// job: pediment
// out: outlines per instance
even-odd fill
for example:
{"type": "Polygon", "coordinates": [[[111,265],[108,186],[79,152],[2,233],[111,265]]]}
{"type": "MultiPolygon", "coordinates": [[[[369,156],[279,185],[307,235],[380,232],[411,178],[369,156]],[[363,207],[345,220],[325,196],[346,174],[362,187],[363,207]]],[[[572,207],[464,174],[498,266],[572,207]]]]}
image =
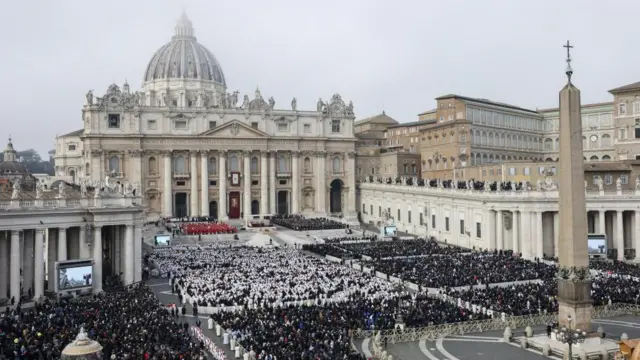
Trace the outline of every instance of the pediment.
{"type": "Polygon", "coordinates": [[[255,129],[237,120],[234,120],[213,129],[208,130],[204,132],[199,135],[201,137],[211,137],[234,138],[263,138],[268,136],[267,134],[257,129],[255,129]]]}

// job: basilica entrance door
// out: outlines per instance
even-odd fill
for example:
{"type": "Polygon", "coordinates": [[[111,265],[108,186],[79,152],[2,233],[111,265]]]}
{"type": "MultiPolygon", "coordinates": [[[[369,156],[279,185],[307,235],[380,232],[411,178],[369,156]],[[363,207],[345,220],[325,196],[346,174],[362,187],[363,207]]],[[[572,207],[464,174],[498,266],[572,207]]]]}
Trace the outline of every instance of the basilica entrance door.
{"type": "Polygon", "coordinates": [[[178,218],[188,217],[187,208],[187,194],[183,192],[180,192],[175,194],[174,216],[178,218]]]}
{"type": "Polygon", "coordinates": [[[240,193],[238,192],[230,192],[229,195],[229,218],[231,219],[235,219],[240,218],[240,193]]]}
{"type": "Polygon", "coordinates": [[[209,216],[215,218],[215,219],[219,219],[218,208],[217,201],[211,201],[209,204],[209,216]]]}
{"type": "Polygon", "coordinates": [[[283,215],[288,214],[288,192],[286,191],[279,191],[277,195],[277,210],[278,214],[283,215]]]}

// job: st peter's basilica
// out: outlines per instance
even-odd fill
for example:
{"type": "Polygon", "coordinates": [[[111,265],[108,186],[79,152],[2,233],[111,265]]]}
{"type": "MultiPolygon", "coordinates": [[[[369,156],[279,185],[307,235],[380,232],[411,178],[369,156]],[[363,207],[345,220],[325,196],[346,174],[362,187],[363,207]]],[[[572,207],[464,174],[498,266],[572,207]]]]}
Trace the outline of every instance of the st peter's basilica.
{"type": "Polygon", "coordinates": [[[184,13],[177,22],[173,38],[152,56],[146,68],[141,91],[132,91],[126,82],[122,87],[112,84],[100,98],[88,91],[83,111],[83,129],[58,137],[56,147],[57,175],[71,175],[76,182],[88,181],[98,186],[107,176],[139,185],[148,206],[147,218],[197,216],[211,216],[222,220],[237,218],[247,219],[262,215],[280,213],[301,213],[312,216],[341,215],[352,219],[355,215],[355,139],[353,131],[354,112],[352,102],[346,104],[338,93],[332,96],[329,101],[318,100],[313,111],[298,110],[295,97],[287,102],[287,109],[278,108],[272,96],[265,100],[258,88],[251,96],[229,91],[222,68],[212,53],[196,40],[191,22],[184,13]]]}

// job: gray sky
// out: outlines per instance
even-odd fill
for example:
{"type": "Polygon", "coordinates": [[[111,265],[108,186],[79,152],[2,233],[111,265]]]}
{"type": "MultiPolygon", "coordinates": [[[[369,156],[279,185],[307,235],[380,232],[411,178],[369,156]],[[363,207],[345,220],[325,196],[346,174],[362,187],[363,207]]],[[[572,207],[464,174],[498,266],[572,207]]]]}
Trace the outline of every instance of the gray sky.
{"type": "Polygon", "coordinates": [[[82,127],[81,110],[88,88],[100,97],[111,83],[122,84],[127,78],[133,89],[139,89],[145,67],[155,51],[168,42],[183,6],[193,23],[198,40],[213,52],[222,66],[229,89],[252,94],[258,84],[264,97],[274,96],[277,106],[288,107],[292,96],[298,97],[298,109],[314,109],[318,96],[326,100],[337,91],[347,102],[352,99],[358,119],[385,111],[400,122],[415,121],[417,113],[435,107],[435,97],[449,93],[486,98],[531,108],[557,107],[558,92],[564,82],[564,42],[569,38],[574,44],[574,82],[582,89],[583,103],[611,100],[608,89],[640,80],[639,49],[634,50],[638,37],[637,16],[640,12],[640,2],[636,0],[539,0],[535,1],[493,0],[475,1],[360,0],[338,1],[248,0],[232,1],[210,0],[124,0],[94,1],[66,0],[6,0],[0,13],[0,37],[3,47],[0,63],[0,93],[3,103],[1,143],[11,134],[18,149],[35,148],[45,157],[56,136],[82,127]]]}

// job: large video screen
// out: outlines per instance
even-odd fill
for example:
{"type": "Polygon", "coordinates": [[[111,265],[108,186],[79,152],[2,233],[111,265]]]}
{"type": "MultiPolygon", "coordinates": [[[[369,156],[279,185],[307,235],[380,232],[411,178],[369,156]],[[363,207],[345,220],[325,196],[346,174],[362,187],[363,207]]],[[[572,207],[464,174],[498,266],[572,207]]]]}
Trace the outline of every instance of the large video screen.
{"type": "Polygon", "coordinates": [[[92,286],[92,275],[93,268],[90,262],[86,262],[82,263],[65,263],[59,264],[58,271],[58,290],[62,291],[75,288],[86,287],[92,286]]]}
{"type": "Polygon", "coordinates": [[[166,246],[170,245],[171,239],[171,235],[167,234],[160,234],[155,236],[155,245],[158,246],[166,246]]]}
{"type": "Polygon", "coordinates": [[[607,255],[607,243],[605,235],[588,235],[588,249],[589,255],[607,255]]]}
{"type": "Polygon", "coordinates": [[[397,227],[395,226],[385,226],[384,229],[384,236],[396,236],[397,234],[397,227]]]}

